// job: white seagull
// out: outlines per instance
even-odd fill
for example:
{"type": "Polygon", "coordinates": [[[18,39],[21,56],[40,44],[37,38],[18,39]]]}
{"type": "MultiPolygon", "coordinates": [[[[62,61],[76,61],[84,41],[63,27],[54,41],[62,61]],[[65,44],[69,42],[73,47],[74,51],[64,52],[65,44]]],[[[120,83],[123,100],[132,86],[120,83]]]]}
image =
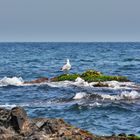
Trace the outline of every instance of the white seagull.
{"type": "Polygon", "coordinates": [[[67,63],[61,68],[62,71],[66,71],[67,72],[71,69],[71,65],[69,59],[67,59],[67,63]]]}

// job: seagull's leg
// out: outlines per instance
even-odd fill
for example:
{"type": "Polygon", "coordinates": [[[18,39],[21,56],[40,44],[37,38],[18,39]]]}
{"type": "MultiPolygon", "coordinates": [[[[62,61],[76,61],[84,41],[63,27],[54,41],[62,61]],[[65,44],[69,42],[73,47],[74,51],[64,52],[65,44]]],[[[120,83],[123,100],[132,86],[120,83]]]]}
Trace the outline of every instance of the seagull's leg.
{"type": "Polygon", "coordinates": [[[67,70],[64,70],[64,74],[67,74],[67,70]]]}
{"type": "Polygon", "coordinates": [[[63,72],[65,75],[65,70],[63,72]]]}
{"type": "Polygon", "coordinates": [[[67,74],[68,76],[69,74],[69,70],[66,70],[67,74]]]}

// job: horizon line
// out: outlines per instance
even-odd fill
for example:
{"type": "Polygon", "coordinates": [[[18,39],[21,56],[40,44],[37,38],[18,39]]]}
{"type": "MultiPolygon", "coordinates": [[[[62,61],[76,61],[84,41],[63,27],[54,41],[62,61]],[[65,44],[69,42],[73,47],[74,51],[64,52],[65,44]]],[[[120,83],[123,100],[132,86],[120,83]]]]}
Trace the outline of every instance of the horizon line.
{"type": "Polygon", "coordinates": [[[0,43],[140,43],[140,41],[0,41],[0,43]]]}

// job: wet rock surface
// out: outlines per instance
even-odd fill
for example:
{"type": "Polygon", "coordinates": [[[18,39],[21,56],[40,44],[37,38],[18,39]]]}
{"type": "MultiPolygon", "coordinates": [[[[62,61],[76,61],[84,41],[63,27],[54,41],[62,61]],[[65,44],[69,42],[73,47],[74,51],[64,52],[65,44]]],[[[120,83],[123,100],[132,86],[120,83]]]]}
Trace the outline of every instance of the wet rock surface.
{"type": "Polygon", "coordinates": [[[27,115],[25,110],[23,108],[19,107],[15,107],[10,110],[4,108],[0,108],[0,140],[123,140],[134,139],[135,135],[127,137],[124,133],[122,136],[122,134],[118,135],[120,137],[112,136],[108,137],[104,137],[96,136],[87,131],[77,128],[67,123],[62,119],[39,118],[30,119],[27,115]]]}
{"type": "Polygon", "coordinates": [[[41,77],[43,78],[39,78],[35,80],[29,81],[25,81],[24,84],[37,84],[41,83],[48,82],[49,79],[46,77],[41,77]]]}

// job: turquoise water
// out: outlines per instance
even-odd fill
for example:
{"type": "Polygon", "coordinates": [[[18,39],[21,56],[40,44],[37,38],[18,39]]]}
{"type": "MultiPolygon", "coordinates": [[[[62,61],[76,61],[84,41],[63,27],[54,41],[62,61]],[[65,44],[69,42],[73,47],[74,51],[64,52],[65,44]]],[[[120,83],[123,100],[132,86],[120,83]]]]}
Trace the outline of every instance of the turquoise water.
{"type": "Polygon", "coordinates": [[[68,122],[76,126],[90,131],[96,134],[100,134],[104,135],[124,132],[129,134],[130,133],[140,134],[140,62],[140,43],[0,43],[0,107],[5,107],[10,108],[16,106],[23,106],[28,111],[28,115],[32,117],[53,117],[63,118],[68,122]],[[65,64],[66,58],[69,58],[72,66],[70,73],[81,73],[88,69],[94,69],[110,75],[123,75],[128,77],[132,82],[127,83],[109,82],[110,86],[109,88],[96,88],[86,83],[70,82],[49,83],[37,85],[23,85],[23,81],[33,80],[40,77],[52,77],[64,73],[59,69],[65,64]]]}

